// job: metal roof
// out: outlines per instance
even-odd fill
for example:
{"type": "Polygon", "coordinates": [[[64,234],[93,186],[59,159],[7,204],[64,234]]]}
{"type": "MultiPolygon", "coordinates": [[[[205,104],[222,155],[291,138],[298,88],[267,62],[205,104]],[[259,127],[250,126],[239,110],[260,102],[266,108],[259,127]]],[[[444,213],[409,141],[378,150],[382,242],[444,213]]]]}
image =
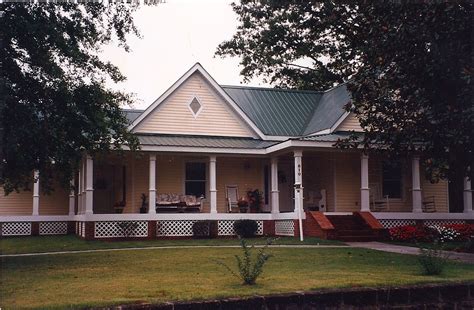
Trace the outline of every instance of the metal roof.
{"type": "Polygon", "coordinates": [[[300,136],[303,132],[308,121],[311,117],[316,107],[318,102],[322,96],[322,92],[311,91],[289,90],[283,89],[237,86],[221,86],[224,90],[232,99],[256,125],[264,134],[278,136],[300,136]]]}
{"type": "Polygon", "coordinates": [[[351,99],[346,84],[342,84],[325,92],[320,99],[314,112],[303,133],[303,135],[307,135],[331,128],[342,116],[345,112],[344,107],[351,99]]]}
{"type": "Polygon", "coordinates": [[[144,112],[144,110],[132,109],[122,109],[123,113],[124,111],[125,116],[130,124],[140,115],[144,112]]]}
{"type": "MultiPolygon", "coordinates": [[[[352,133],[354,132],[343,131],[339,131],[329,134],[325,134],[306,136],[299,138],[298,139],[298,140],[305,141],[326,142],[336,142],[340,139],[345,139],[351,137],[352,133]]],[[[359,138],[363,138],[363,133],[356,133],[359,138]]]]}
{"type": "Polygon", "coordinates": [[[167,146],[190,147],[199,147],[222,148],[256,149],[263,149],[281,142],[282,141],[266,141],[250,138],[226,137],[204,136],[193,136],[169,135],[155,134],[153,135],[137,134],[139,140],[141,145],[154,146],[167,146]]]}

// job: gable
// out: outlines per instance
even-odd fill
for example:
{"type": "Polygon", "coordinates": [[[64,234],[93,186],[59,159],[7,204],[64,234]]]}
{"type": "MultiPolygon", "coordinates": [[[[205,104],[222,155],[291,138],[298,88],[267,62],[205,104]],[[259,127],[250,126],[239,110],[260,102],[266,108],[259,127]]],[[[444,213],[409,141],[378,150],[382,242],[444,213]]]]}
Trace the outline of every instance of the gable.
{"type": "Polygon", "coordinates": [[[363,131],[358,120],[353,113],[350,113],[344,120],[336,129],[335,131],[354,131],[361,132],[363,131]]]}
{"type": "Polygon", "coordinates": [[[141,133],[179,134],[196,135],[221,136],[248,137],[255,137],[255,135],[249,127],[232,109],[229,105],[212,87],[199,72],[194,72],[172,93],[152,111],[134,128],[134,132],[141,133]]]}

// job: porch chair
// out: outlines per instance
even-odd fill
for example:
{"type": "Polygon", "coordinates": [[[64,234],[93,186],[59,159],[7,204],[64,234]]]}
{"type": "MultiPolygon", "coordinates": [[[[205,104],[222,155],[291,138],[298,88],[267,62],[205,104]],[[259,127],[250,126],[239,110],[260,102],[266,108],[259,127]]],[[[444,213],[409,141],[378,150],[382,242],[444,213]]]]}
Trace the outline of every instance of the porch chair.
{"type": "Polygon", "coordinates": [[[431,213],[436,212],[435,200],[435,196],[429,196],[427,197],[423,197],[422,202],[422,211],[424,212],[431,213]]]}
{"type": "Polygon", "coordinates": [[[238,209],[238,196],[239,198],[238,187],[235,185],[226,185],[226,199],[228,208],[228,212],[231,213],[233,212],[232,208],[238,209]]]}
{"type": "Polygon", "coordinates": [[[371,211],[376,212],[390,211],[389,204],[389,195],[383,196],[382,193],[379,183],[371,183],[370,185],[369,183],[370,193],[369,198],[371,211]]]}

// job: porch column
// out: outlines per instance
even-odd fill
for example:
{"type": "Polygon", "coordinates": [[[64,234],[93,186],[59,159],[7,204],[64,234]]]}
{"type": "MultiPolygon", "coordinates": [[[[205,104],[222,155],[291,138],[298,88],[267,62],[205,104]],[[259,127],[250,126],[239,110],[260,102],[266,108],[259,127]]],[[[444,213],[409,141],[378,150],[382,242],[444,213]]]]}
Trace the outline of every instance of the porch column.
{"type": "Polygon", "coordinates": [[[81,162],[78,171],[78,186],[77,191],[78,201],[77,214],[81,214],[82,198],[82,164],[81,162]]]}
{"type": "Polygon", "coordinates": [[[368,160],[369,156],[367,154],[363,153],[361,156],[361,190],[360,188],[361,194],[361,211],[366,212],[370,212],[370,203],[369,199],[370,195],[369,183],[368,170],[368,160]]]}
{"type": "Polygon", "coordinates": [[[216,178],[216,156],[210,156],[209,159],[209,177],[210,205],[210,213],[217,213],[217,199],[216,178]]]}
{"type": "Polygon", "coordinates": [[[418,213],[422,212],[422,199],[420,183],[420,174],[419,161],[419,157],[416,156],[412,158],[412,199],[413,205],[412,212],[418,213]]]}
{"type": "Polygon", "coordinates": [[[34,216],[38,216],[39,214],[39,171],[35,169],[34,174],[33,194],[33,198],[32,215],[34,216]]]}
{"type": "Polygon", "coordinates": [[[303,214],[303,197],[302,174],[302,150],[294,151],[294,162],[295,182],[294,187],[295,207],[295,211],[298,215],[300,240],[303,241],[302,212],[303,214]]]}
{"type": "Polygon", "coordinates": [[[279,199],[278,178],[278,159],[277,157],[273,157],[272,159],[271,157],[271,204],[272,202],[271,212],[275,214],[280,212],[279,209],[279,199]]]}
{"type": "Polygon", "coordinates": [[[74,184],[75,186],[74,174],[70,182],[70,186],[69,203],[69,215],[71,216],[75,215],[75,191],[74,184]]]}
{"type": "Polygon", "coordinates": [[[150,155],[149,162],[149,202],[148,213],[152,214],[156,214],[156,210],[155,206],[156,200],[156,155],[152,154],[154,155],[150,155]]]}
{"type": "Polygon", "coordinates": [[[93,214],[93,164],[93,160],[91,156],[87,154],[86,163],[86,190],[85,213],[86,215],[93,214]]]}
{"type": "Polygon", "coordinates": [[[464,209],[464,213],[473,213],[473,208],[472,201],[473,203],[472,196],[471,181],[468,177],[464,177],[464,182],[463,199],[464,209]]]}

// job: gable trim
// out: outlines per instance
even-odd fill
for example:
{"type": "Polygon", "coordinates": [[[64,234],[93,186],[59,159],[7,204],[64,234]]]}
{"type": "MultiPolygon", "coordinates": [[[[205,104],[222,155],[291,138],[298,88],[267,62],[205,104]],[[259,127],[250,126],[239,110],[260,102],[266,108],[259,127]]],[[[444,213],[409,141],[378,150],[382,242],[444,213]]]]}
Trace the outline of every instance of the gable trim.
{"type": "Polygon", "coordinates": [[[225,92],[220,86],[209,74],[202,66],[200,63],[196,63],[168,89],[146,109],[143,113],[132,122],[128,129],[131,131],[134,129],[145,119],[158,107],[176,90],[193,74],[198,71],[204,78],[231,107],[245,123],[246,125],[250,127],[257,136],[262,139],[265,139],[266,137],[238,106],[225,92]]]}
{"type": "Polygon", "coordinates": [[[334,132],[342,123],[346,118],[348,118],[351,113],[351,112],[346,111],[334,124],[330,129],[330,133],[334,132]]]}

